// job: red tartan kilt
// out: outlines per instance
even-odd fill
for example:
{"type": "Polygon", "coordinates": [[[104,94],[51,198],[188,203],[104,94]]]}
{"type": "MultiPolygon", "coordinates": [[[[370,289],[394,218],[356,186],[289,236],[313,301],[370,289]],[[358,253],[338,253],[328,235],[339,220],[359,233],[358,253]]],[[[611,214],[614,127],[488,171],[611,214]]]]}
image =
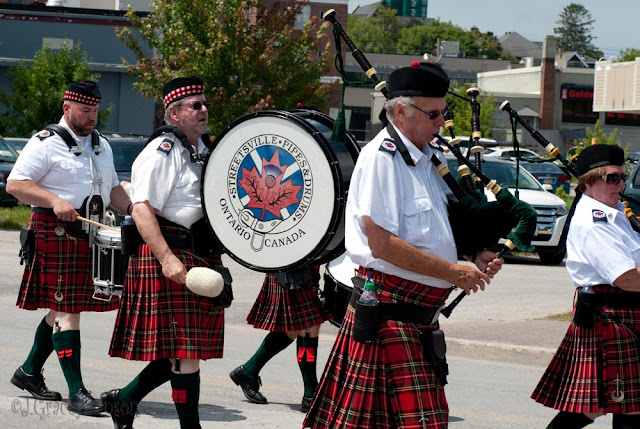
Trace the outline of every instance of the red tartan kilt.
{"type": "MultiPolygon", "coordinates": [[[[596,315],[594,328],[580,328],[571,323],[564,338],[532,395],[534,400],[544,405],[558,410],[575,413],[592,413],[602,408],[605,413],[631,413],[640,412],[640,367],[639,344],[623,326],[596,315]],[[624,394],[624,400],[620,402],[612,401],[612,394],[616,394],[617,386],[624,394]]],[[[632,309],[619,309],[604,308],[606,312],[616,317],[637,336],[640,336],[640,308],[632,309]]],[[[594,290],[623,293],[621,289],[597,286],[594,290]]]]}
{"type": "Polygon", "coordinates": [[[110,301],[97,300],[93,298],[94,290],[92,275],[92,251],[89,247],[88,240],[84,238],[76,238],[66,234],[58,237],[54,232],[56,228],[62,228],[66,230],[70,224],[59,220],[53,216],[33,212],[30,218],[29,228],[35,231],[35,256],[31,266],[25,268],[16,305],[23,309],[34,310],[41,308],[47,308],[52,310],[74,314],[87,311],[100,312],[114,310],[119,306],[119,299],[114,295],[110,301]],[[55,295],[58,290],[62,296],[62,301],[55,300],[55,295]]]}
{"type": "MultiPolygon", "coordinates": [[[[319,385],[315,399],[304,421],[303,428],[348,428],[371,429],[416,428],[444,429],[448,427],[448,407],[443,387],[439,385],[425,358],[417,330],[412,324],[390,321],[381,321],[378,339],[368,346],[351,340],[351,332],[355,315],[354,307],[349,305],[319,385]]],[[[424,307],[442,306],[451,289],[440,289],[380,274],[374,274],[374,279],[385,286],[384,294],[414,296],[419,293],[424,307]]],[[[425,325],[418,325],[421,330],[431,329],[425,325]]]]}
{"type": "MultiPolygon", "coordinates": [[[[119,309],[111,340],[109,355],[130,360],[150,361],[162,358],[211,359],[223,357],[224,333],[224,307],[214,306],[213,299],[192,293],[183,285],[167,280],[162,274],[162,267],[147,245],[140,245],[136,256],[130,258],[119,309]]],[[[193,267],[206,265],[187,253],[174,249],[173,253],[184,263],[187,271],[193,267]]],[[[221,265],[221,259],[219,255],[213,260],[205,257],[206,262],[221,265]]]]}
{"type": "Polygon", "coordinates": [[[247,317],[247,322],[256,328],[276,332],[287,332],[307,329],[331,319],[332,315],[325,310],[317,294],[317,290],[310,282],[308,286],[301,289],[285,289],[278,283],[276,274],[266,274],[261,290],[252,308],[247,317]]]}

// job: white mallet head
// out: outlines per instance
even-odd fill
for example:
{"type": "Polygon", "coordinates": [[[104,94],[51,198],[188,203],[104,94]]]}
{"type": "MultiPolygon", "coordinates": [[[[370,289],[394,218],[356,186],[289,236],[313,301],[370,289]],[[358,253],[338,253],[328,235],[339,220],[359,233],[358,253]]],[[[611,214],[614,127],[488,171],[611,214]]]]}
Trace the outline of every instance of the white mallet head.
{"type": "Polygon", "coordinates": [[[217,297],[222,292],[224,285],[224,281],[222,275],[216,271],[212,269],[204,267],[193,267],[187,272],[186,281],[186,287],[192,292],[196,294],[212,298],[217,297]]]}

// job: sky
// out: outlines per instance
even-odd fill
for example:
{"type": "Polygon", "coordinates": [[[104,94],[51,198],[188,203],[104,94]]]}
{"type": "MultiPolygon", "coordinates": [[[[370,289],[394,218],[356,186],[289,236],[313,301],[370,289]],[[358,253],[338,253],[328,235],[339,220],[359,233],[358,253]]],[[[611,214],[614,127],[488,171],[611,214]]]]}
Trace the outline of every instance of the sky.
{"type": "MultiPolygon", "coordinates": [[[[640,32],[638,21],[640,14],[640,0],[534,0],[530,1],[516,0],[428,0],[428,9],[427,14],[429,18],[437,18],[445,22],[450,22],[467,30],[476,25],[482,33],[491,32],[498,37],[508,32],[515,31],[531,41],[542,41],[545,35],[554,35],[553,28],[558,26],[557,22],[564,7],[571,3],[581,4],[588,10],[595,21],[592,25],[593,44],[603,51],[606,57],[616,56],[622,49],[632,48],[640,49],[640,32]]],[[[359,5],[374,4],[374,0],[349,0],[349,12],[359,5]]]]}

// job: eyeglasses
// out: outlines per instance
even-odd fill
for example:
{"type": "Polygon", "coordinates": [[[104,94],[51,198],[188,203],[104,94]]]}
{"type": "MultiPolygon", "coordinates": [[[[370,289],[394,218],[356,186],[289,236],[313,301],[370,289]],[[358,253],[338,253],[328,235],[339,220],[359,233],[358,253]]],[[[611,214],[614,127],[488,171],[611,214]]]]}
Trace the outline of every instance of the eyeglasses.
{"type": "Polygon", "coordinates": [[[428,112],[420,108],[413,104],[410,104],[410,106],[418,110],[426,115],[427,115],[430,120],[434,120],[438,118],[442,113],[442,111],[436,110],[435,110],[428,112]]]}
{"type": "Polygon", "coordinates": [[[602,180],[606,181],[607,184],[611,184],[618,185],[622,180],[622,182],[626,182],[627,178],[628,178],[626,174],[617,174],[613,173],[615,174],[609,174],[601,176],[602,180]]]}
{"type": "Polygon", "coordinates": [[[200,111],[204,105],[208,111],[211,107],[211,104],[207,101],[203,102],[197,101],[196,102],[184,104],[179,104],[178,107],[182,106],[186,106],[196,111],[200,111]]]}

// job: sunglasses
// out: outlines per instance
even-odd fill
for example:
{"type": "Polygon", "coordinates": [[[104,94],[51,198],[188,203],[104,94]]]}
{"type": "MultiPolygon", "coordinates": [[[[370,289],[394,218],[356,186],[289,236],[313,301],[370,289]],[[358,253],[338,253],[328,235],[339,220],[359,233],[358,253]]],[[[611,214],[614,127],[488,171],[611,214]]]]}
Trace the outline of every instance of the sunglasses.
{"type": "Polygon", "coordinates": [[[416,106],[417,105],[410,104],[410,106],[418,110],[426,115],[427,115],[430,120],[434,120],[438,118],[444,112],[437,110],[435,110],[428,112],[416,106]]]}
{"type": "Polygon", "coordinates": [[[626,182],[627,178],[628,178],[626,174],[622,173],[624,174],[609,174],[601,176],[602,180],[606,181],[607,184],[612,184],[616,185],[620,183],[622,180],[622,182],[626,182]]]}
{"type": "Polygon", "coordinates": [[[204,105],[208,111],[211,107],[211,104],[207,101],[203,102],[197,101],[196,102],[185,104],[179,104],[178,107],[181,106],[186,106],[196,111],[200,111],[204,105]]]}

